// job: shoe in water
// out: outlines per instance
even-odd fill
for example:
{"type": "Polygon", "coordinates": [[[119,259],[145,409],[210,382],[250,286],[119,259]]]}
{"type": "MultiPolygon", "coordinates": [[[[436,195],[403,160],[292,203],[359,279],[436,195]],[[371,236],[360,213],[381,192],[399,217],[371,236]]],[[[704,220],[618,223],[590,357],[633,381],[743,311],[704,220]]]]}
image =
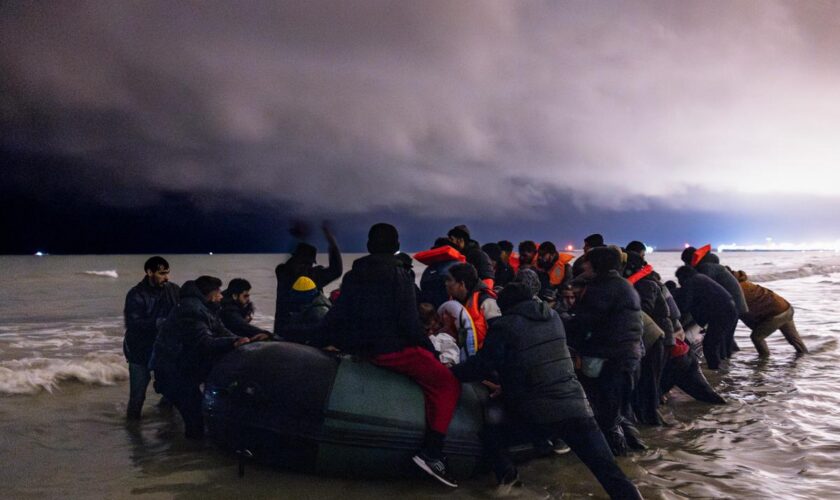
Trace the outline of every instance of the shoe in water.
{"type": "Polygon", "coordinates": [[[450,487],[455,488],[458,486],[456,481],[448,473],[446,464],[442,458],[434,458],[423,451],[419,451],[412,459],[418,467],[442,483],[450,487]]]}
{"type": "Polygon", "coordinates": [[[571,450],[569,446],[561,439],[553,439],[553,452],[558,455],[569,453],[571,450]]]}

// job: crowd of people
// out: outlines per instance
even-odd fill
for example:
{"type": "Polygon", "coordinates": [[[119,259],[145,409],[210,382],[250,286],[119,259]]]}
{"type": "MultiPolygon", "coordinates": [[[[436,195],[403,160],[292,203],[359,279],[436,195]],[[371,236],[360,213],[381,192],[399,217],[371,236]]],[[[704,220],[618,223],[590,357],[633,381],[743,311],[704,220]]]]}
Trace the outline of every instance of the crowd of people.
{"type": "Polygon", "coordinates": [[[203,438],[202,384],[218,357],[253,341],[287,341],[360,356],[375,365],[407,376],[421,387],[425,400],[427,433],[413,460],[418,467],[448,486],[456,487],[442,449],[464,382],[483,382],[493,402],[504,408],[507,418],[488,425],[481,434],[500,488],[512,489],[522,482],[507,449],[524,435],[537,448],[572,449],[612,498],[641,498],[637,489],[616,464],[615,457],[646,448],[636,427],[663,425],[659,408],[675,385],[700,402],[724,404],[701,370],[701,355],[707,369],[716,370],[739,349],[733,336],[739,318],[748,328],[759,356],[769,356],[765,338],[778,329],[799,354],[808,352],[793,323],[794,308],[778,294],[750,281],[745,273],[722,266],[709,247],[685,248],[676,281],[665,281],[645,259],[646,245],[635,240],[622,247],[606,244],[599,233],[586,237],[581,257],[562,252],[551,242],[522,241],[516,248],[508,241],[478,245],[465,225],[455,226],[428,249],[412,256],[402,253],[396,227],[380,222],[369,229],[366,256],[357,259],[345,275],[337,242],[325,225],[330,265],[316,265],[317,248],[302,241],[287,260],[276,267],[277,289],[273,332],[252,325],[251,283],[242,278],[232,279],[223,291],[221,279],[204,275],[178,286],[169,281],[169,263],[158,255],[147,260],[144,279],[127,293],[125,308],[126,331],[124,349],[131,377],[127,418],[140,420],[147,387],[154,376],[154,389],[181,412],[187,438],[203,438]],[[327,298],[323,288],[341,277],[341,286],[327,298]],[[418,281],[413,270],[414,259],[426,265],[418,281]]]}

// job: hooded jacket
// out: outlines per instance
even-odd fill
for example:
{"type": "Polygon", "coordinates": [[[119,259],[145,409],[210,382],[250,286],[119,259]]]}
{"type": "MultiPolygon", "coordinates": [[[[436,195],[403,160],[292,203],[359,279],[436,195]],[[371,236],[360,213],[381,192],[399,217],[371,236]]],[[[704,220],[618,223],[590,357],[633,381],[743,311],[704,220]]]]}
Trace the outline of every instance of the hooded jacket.
{"type": "Polygon", "coordinates": [[[452,368],[453,374],[463,382],[483,380],[497,370],[505,395],[505,404],[511,408],[517,416],[530,423],[553,423],[572,418],[592,417],[592,413],[584,392],[574,373],[574,367],[567,347],[564,326],[558,315],[547,304],[533,300],[525,300],[513,306],[491,324],[483,349],[465,362],[452,368]]]}
{"type": "Polygon", "coordinates": [[[737,310],[729,292],[711,278],[703,274],[698,273],[686,280],[680,288],[681,294],[681,309],[690,313],[694,320],[700,325],[706,325],[718,318],[722,319],[737,316],[737,310]]]}
{"type": "MultiPolygon", "coordinates": [[[[640,298],[641,310],[649,316],[664,333],[664,346],[673,346],[675,343],[673,335],[674,331],[674,326],[671,320],[671,312],[657,274],[648,266],[649,272],[641,272],[642,277],[637,280],[633,285],[640,298]]],[[[628,252],[628,260],[625,268],[624,275],[629,276],[633,275],[648,265],[638,253],[628,252]]]]}
{"type": "Polygon", "coordinates": [[[164,321],[178,301],[179,289],[178,285],[168,282],[164,283],[162,287],[155,287],[150,284],[148,278],[144,279],[130,290],[126,297],[124,312],[125,325],[126,329],[123,346],[123,350],[128,363],[147,365],[149,361],[157,334],[159,325],[164,321]]]}
{"type": "Polygon", "coordinates": [[[379,253],[369,255],[356,260],[351,269],[343,278],[341,296],[325,318],[326,326],[331,343],[343,351],[351,353],[373,356],[395,352],[411,346],[421,346],[434,350],[422,328],[417,307],[414,284],[404,266],[394,255],[379,253]]]}
{"type": "Polygon", "coordinates": [[[698,272],[709,277],[724,288],[731,296],[736,307],[739,317],[747,313],[749,309],[742,290],[736,278],[722,265],[718,263],[719,261],[718,257],[709,252],[700,262],[696,267],[698,272]]]}
{"type": "Polygon", "coordinates": [[[594,277],[587,283],[582,296],[574,308],[575,314],[568,322],[570,345],[583,355],[618,360],[640,360],[642,355],[641,341],[643,328],[639,295],[628,281],[620,276],[617,271],[613,270],[594,277]]]}
{"type": "Polygon", "coordinates": [[[462,252],[466,258],[467,262],[473,265],[476,269],[479,280],[483,280],[488,279],[493,280],[495,276],[490,258],[484,251],[482,251],[478,243],[474,240],[471,239],[466,242],[465,247],[462,252]]]}
{"type": "Polygon", "coordinates": [[[194,281],[187,281],[181,289],[179,302],[162,325],[154,346],[150,369],[161,370],[179,377],[188,383],[195,384],[201,383],[206,377],[213,363],[218,357],[234,348],[234,342],[240,338],[226,329],[214,309],[214,305],[208,303],[194,281]]]}

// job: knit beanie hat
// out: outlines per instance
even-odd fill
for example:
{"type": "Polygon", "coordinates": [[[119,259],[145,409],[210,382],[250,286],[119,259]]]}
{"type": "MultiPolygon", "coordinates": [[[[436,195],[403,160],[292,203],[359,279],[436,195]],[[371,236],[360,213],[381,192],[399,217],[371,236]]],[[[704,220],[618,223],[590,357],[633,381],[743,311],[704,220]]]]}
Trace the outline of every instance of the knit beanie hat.
{"type": "Polygon", "coordinates": [[[312,302],[319,293],[315,283],[311,278],[305,276],[301,276],[293,284],[289,297],[294,309],[298,310],[302,307],[312,302]]]}
{"type": "Polygon", "coordinates": [[[392,225],[385,223],[377,223],[370,228],[368,236],[367,249],[372,254],[382,253],[395,254],[400,248],[399,235],[397,229],[392,225]]]}
{"type": "Polygon", "coordinates": [[[526,285],[531,292],[531,296],[537,296],[542,286],[539,277],[536,272],[531,269],[520,269],[516,275],[514,281],[526,285]]]}
{"type": "Polygon", "coordinates": [[[449,230],[447,236],[452,236],[457,238],[461,238],[465,240],[469,240],[471,238],[469,230],[467,226],[462,224],[455,227],[449,230]]]}

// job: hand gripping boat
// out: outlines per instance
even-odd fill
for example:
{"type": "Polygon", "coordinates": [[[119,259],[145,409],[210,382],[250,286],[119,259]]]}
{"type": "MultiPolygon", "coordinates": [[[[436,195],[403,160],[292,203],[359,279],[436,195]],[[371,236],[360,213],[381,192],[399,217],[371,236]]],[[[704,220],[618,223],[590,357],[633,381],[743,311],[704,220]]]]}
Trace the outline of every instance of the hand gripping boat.
{"type": "MultiPolygon", "coordinates": [[[[406,377],[349,356],[334,356],[308,346],[285,342],[261,342],[244,346],[223,357],[214,367],[205,385],[204,411],[210,437],[224,448],[234,450],[249,450],[258,461],[295,470],[356,477],[394,477],[418,473],[410,458],[420,448],[425,429],[425,413],[422,393],[418,385],[406,377]]],[[[479,384],[464,384],[457,410],[448,432],[444,450],[449,459],[449,468],[457,478],[473,476],[481,464],[482,449],[479,434],[484,425],[487,390],[479,384]]]]}

